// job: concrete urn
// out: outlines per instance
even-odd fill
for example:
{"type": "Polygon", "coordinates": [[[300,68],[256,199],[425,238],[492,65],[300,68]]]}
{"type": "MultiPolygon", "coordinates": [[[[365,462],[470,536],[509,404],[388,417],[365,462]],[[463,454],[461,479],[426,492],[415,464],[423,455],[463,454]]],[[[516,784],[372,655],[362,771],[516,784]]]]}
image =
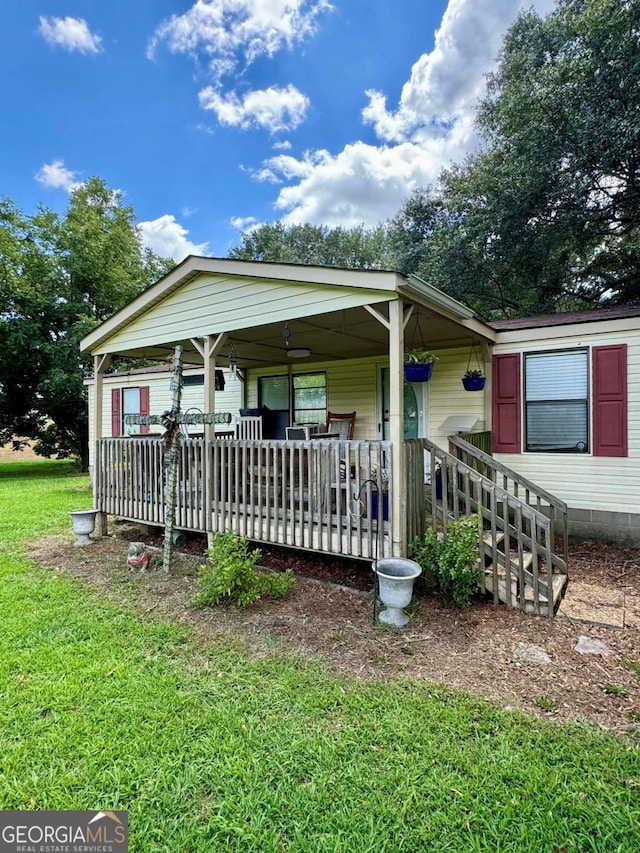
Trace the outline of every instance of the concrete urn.
{"type": "Polygon", "coordinates": [[[99,510],[91,509],[87,510],[70,511],[73,532],[79,537],[74,544],[76,546],[85,546],[93,543],[95,541],[89,536],[95,530],[95,521],[99,510]]]}
{"type": "Polygon", "coordinates": [[[414,581],[421,574],[422,569],[418,563],[412,560],[403,558],[387,558],[374,562],[372,567],[378,578],[379,592],[379,597],[385,609],[380,612],[379,619],[381,623],[398,627],[404,627],[409,620],[403,609],[410,604],[412,598],[414,581]]]}

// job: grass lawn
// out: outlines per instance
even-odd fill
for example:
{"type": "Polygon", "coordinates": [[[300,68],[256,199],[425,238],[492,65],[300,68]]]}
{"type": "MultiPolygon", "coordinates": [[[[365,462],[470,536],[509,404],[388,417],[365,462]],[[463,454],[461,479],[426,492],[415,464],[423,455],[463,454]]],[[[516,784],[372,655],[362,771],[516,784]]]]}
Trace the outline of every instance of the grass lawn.
{"type": "Polygon", "coordinates": [[[123,610],[60,573],[36,567],[23,553],[30,538],[71,528],[67,511],[92,505],[86,477],[73,475],[68,463],[0,463],[0,809],[129,809],[130,851],[230,851],[335,853],[469,851],[553,853],[580,851],[610,852],[640,850],[640,754],[636,746],[581,725],[546,724],[520,714],[506,713],[467,696],[413,681],[357,684],[308,662],[280,656],[253,658],[238,643],[205,647],[184,629],[123,610]]]}

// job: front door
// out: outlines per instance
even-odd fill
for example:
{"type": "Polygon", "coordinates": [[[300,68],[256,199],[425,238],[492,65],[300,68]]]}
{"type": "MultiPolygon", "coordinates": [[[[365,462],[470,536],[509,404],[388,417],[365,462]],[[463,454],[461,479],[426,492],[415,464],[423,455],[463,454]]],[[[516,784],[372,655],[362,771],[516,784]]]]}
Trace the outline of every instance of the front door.
{"type": "MultiPolygon", "coordinates": [[[[420,437],[427,437],[428,413],[428,397],[427,393],[428,383],[411,383],[404,381],[404,439],[410,439],[420,437]]],[[[379,424],[379,435],[384,440],[389,440],[390,391],[389,384],[389,367],[380,367],[380,389],[381,410],[379,424]]]]}

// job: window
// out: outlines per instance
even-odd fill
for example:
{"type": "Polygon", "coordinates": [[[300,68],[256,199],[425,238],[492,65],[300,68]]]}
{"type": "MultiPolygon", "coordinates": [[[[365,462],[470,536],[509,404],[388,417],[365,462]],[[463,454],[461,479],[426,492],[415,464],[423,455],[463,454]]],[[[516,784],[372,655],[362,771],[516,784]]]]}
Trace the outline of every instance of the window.
{"type": "Polygon", "coordinates": [[[142,427],[138,424],[127,424],[125,421],[125,416],[131,414],[141,414],[140,399],[140,388],[124,388],[122,391],[122,422],[121,431],[123,435],[129,435],[140,434],[142,427]]]}
{"type": "Polygon", "coordinates": [[[116,437],[137,434],[149,434],[149,425],[125,424],[124,419],[125,415],[134,414],[149,414],[150,386],[120,388],[116,387],[111,389],[111,436],[116,437]]]}
{"type": "Polygon", "coordinates": [[[581,453],[589,450],[589,395],[588,350],[581,349],[546,353],[526,354],[525,359],[525,426],[527,451],[581,453]]]}
{"type": "MultiPolygon", "coordinates": [[[[193,387],[204,386],[204,374],[198,375],[183,375],[183,387],[193,387]]],[[[217,376],[216,378],[216,390],[220,390],[217,387],[217,376]]]]}
{"type": "Polygon", "coordinates": [[[326,372],[313,373],[284,376],[260,377],[259,382],[259,404],[270,409],[269,418],[272,423],[268,427],[269,437],[284,438],[286,427],[293,423],[316,423],[325,424],[327,416],[326,372]]]}
{"type": "Polygon", "coordinates": [[[327,415],[326,392],[326,374],[323,372],[293,375],[293,423],[325,423],[327,415]]]}

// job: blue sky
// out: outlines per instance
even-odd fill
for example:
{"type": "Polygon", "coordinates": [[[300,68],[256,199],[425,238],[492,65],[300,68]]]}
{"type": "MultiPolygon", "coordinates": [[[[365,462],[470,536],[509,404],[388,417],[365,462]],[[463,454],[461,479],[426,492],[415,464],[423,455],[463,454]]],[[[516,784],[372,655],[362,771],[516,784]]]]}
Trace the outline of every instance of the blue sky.
{"type": "Polygon", "coordinates": [[[194,0],[114,0],[98,3],[87,0],[2,0],[0,7],[0,120],[0,196],[9,196],[25,213],[33,213],[38,203],[62,211],[71,186],[95,174],[120,191],[137,212],[144,241],[161,254],[179,259],[191,252],[223,256],[240,241],[241,229],[276,220],[342,225],[373,224],[395,214],[412,189],[433,182],[442,168],[461,159],[477,145],[473,124],[473,109],[506,30],[521,7],[532,6],[543,14],[551,10],[554,0],[194,0]]]}

